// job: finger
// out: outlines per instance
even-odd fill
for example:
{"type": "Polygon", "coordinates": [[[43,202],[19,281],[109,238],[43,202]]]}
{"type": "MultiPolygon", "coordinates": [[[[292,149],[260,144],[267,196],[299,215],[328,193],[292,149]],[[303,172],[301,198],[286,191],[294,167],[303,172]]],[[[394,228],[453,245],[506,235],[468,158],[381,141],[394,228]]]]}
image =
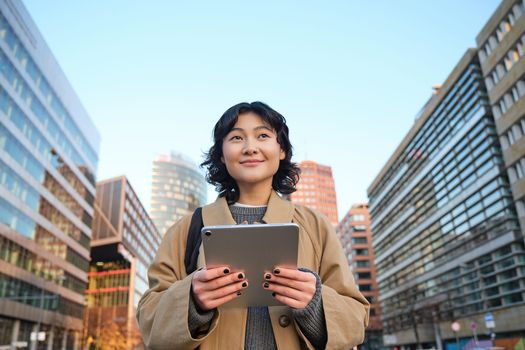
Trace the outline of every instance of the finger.
{"type": "Polygon", "coordinates": [[[301,271],[297,269],[293,269],[280,267],[276,267],[272,272],[273,275],[296,280],[305,282],[310,281],[312,276],[315,277],[312,273],[306,272],[301,271]]]}
{"type": "MultiPolygon", "coordinates": [[[[292,278],[288,278],[284,276],[267,273],[263,276],[265,280],[270,281],[290,287],[298,290],[305,291],[311,293],[315,292],[316,284],[317,284],[317,280],[314,274],[308,272],[304,272],[306,276],[302,276],[297,274],[287,274],[293,277],[300,276],[302,280],[297,280],[292,278]],[[301,281],[304,279],[305,281],[301,281]]],[[[299,271],[297,272],[304,273],[299,271]]]]}
{"type": "Polygon", "coordinates": [[[215,290],[236,282],[243,281],[246,279],[244,273],[240,272],[235,272],[227,275],[216,278],[212,280],[206,281],[200,281],[203,285],[201,289],[209,291],[215,290]]]}
{"type": "Polygon", "coordinates": [[[291,279],[281,277],[272,275],[270,279],[266,279],[266,281],[271,282],[271,283],[292,288],[299,291],[305,291],[310,289],[308,283],[291,279]]]}
{"type": "Polygon", "coordinates": [[[210,301],[223,298],[223,297],[242,290],[248,288],[249,284],[246,280],[245,281],[234,283],[212,291],[210,291],[204,294],[203,297],[210,301]]]}
{"type": "Polygon", "coordinates": [[[275,293],[274,298],[283,304],[292,308],[299,309],[306,307],[306,304],[303,303],[294,299],[282,295],[276,294],[275,293]]]}
{"type": "Polygon", "coordinates": [[[219,267],[208,269],[204,269],[196,272],[194,276],[195,279],[205,282],[225,275],[230,274],[230,269],[226,266],[221,266],[223,267],[219,267]]]}
{"type": "Polygon", "coordinates": [[[297,301],[303,301],[301,302],[310,301],[308,300],[312,297],[303,292],[295,289],[273,283],[266,282],[264,283],[263,284],[263,288],[276,293],[276,294],[288,297],[297,301]]]}
{"type": "Polygon", "coordinates": [[[224,296],[221,298],[210,301],[208,305],[209,305],[210,309],[213,309],[218,307],[228,302],[241,296],[242,294],[242,292],[238,291],[231,294],[224,296]]]}

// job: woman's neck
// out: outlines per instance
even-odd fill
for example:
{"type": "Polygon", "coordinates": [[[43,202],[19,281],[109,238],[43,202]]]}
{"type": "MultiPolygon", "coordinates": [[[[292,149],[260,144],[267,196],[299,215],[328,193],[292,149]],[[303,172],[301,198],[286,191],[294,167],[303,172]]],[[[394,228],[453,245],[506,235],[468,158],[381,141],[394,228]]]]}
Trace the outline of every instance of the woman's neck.
{"type": "Polygon", "coordinates": [[[258,206],[267,205],[273,188],[265,186],[264,188],[255,188],[243,189],[242,186],[239,186],[239,198],[237,202],[242,204],[258,206]]]}

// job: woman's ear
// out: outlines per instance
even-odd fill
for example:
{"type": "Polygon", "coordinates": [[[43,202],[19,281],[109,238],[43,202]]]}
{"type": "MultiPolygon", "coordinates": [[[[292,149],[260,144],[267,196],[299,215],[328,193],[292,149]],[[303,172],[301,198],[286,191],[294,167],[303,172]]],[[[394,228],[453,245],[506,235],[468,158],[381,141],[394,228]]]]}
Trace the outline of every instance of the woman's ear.
{"type": "Polygon", "coordinates": [[[286,153],[281,147],[280,154],[280,160],[284,160],[286,157],[286,153]]]}
{"type": "Polygon", "coordinates": [[[221,158],[220,159],[223,164],[225,164],[224,157],[225,156],[221,156],[221,158]]]}

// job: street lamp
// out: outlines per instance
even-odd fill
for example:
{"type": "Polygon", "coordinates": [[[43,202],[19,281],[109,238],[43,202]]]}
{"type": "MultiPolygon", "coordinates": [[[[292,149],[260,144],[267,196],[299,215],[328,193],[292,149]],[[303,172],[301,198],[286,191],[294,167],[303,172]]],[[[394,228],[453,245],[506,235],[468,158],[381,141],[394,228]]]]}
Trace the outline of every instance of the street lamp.
{"type": "Polygon", "coordinates": [[[455,321],[451,324],[451,328],[455,335],[456,341],[456,350],[460,350],[459,347],[459,341],[458,332],[460,331],[461,327],[460,323],[456,321],[455,321]]]}

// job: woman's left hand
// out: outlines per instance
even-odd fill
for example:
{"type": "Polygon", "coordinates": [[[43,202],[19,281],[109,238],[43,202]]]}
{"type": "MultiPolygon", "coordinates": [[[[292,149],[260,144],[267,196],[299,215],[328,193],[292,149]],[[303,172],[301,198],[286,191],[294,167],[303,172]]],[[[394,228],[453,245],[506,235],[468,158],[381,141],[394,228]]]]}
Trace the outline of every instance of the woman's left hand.
{"type": "Polygon", "coordinates": [[[305,308],[312,299],[316,291],[316,277],[311,273],[302,271],[295,269],[284,268],[278,267],[273,270],[272,273],[266,272],[263,277],[264,278],[263,287],[268,290],[273,292],[272,295],[280,302],[292,308],[299,309],[305,308]]]}

